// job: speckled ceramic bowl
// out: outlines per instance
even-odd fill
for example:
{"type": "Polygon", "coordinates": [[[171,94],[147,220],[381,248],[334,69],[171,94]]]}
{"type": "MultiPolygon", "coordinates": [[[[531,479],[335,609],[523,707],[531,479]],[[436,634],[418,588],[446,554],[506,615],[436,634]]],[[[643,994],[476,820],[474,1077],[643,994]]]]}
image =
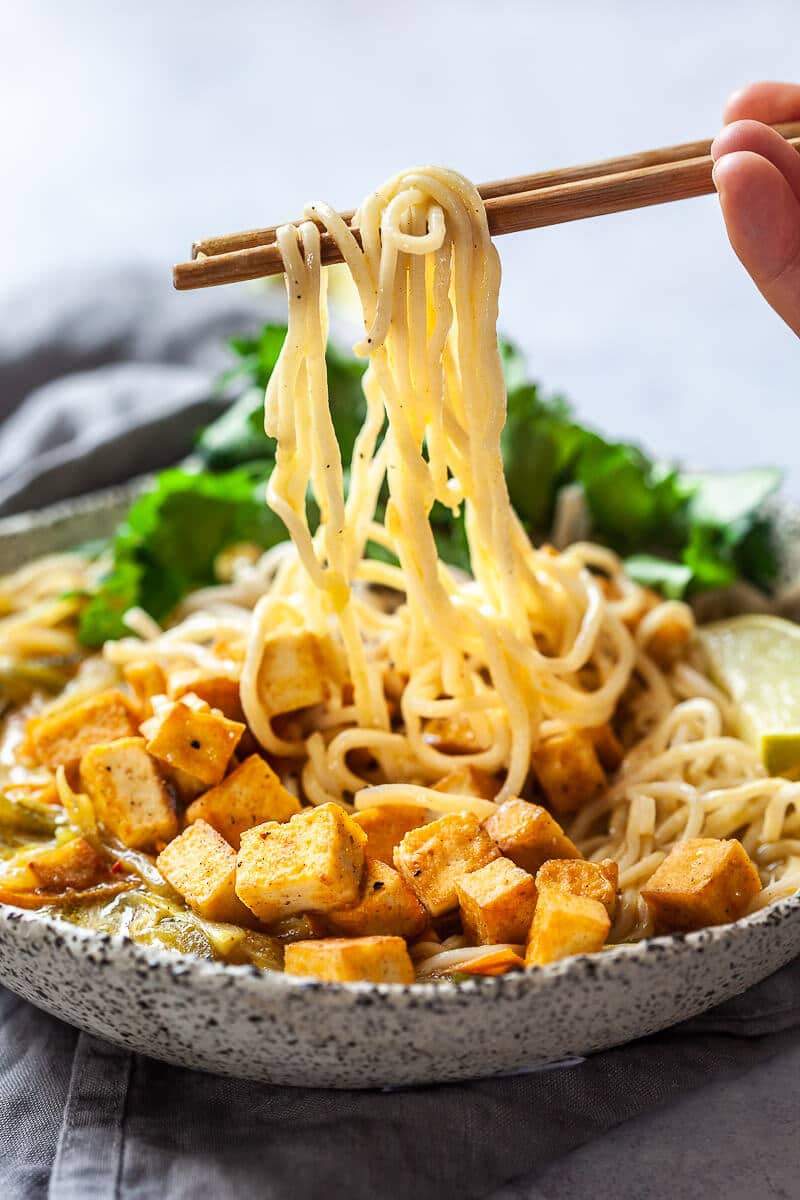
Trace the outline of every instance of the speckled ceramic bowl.
{"type": "MultiPolygon", "coordinates": [[[[430,1083],[512,1072],[615,1045],[665,1028],[745,990],[800,952],[800,897],[792,897],[738,922],[683,936],[655,938],[592,956],[579,956],[533,972],[457,983],[413,985],[321,984],[245,967],[229,967],[142,947],[123,938],[97,934],[38,914],[0,906],[0,982],[40,1007],[81,1028],[136,1051],[190,1067],[281,1084],[343,1088],[430,1083]]],[[[0,523],[0,573],[24,560],[108,531],[131,495],[127,489],[0,523]]]]}

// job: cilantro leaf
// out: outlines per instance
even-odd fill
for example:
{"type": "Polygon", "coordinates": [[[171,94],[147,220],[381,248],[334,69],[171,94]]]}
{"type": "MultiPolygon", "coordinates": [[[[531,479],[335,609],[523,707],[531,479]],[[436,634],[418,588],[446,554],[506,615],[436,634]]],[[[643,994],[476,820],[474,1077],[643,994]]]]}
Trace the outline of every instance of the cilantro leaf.
{"type": "Polygon", "coordinates": [[[625,561],[625,567],[628,574],[633,580],[643,586],[658,589],[667,599],[682,599],[692,579],[692,569],[688,565],[649,555],[642,554],[628,557],[625,561]]]}
{"type": "Polygon", "coordinates": [[[720,527],[731,527],[743,520],[748,520],[776,491],[780,485],[782,476],[779,470],[771,468],[742,471],[685,474],[683,479],[692,492],[689,506],[691,519],[698,524],[720,527]]]}
{"type": "Polygon", "coordinates": [[[283,524],[264,502],[265,471],[262,466],[216,474],[171,469],[158,474],[153,490],[136,499],[115,537],[113,566],[82,614],[80,636],[85,645],[97,645],[108,638],[123,636],[127,632],[123,618],[126,609],[138,604],[158,620],[166,617],[189,590],[214,582],[213,562],[221,550],[237,542],[252,542],[267,549],[286,536],[283,524]]]}
{"type": "MultiPolygon", "coordinates": [[[[263,427],[264,392],[274,369],[286,335],[286,326],[266,325],[258,338],[232,339],[228,345],[240,359],[237,365],[221,377],[219,384],[223,389],[235,385],[245,388],[242,394],[222,416],[200,433],[195,450],[205,466],[213,471],[225,470],[259,460],[274,461],[275,442],[267,436],[263,427]]],[[[331,344],[325,351],[330,402],[344,465],[349,463],[356,437],[363,421],[366,409],[361,383],[366,366],[364,362],[344,353],[331,344]]]]}
{"type": "Polygon", "coordinates": [[[263,391],[254,387],[249,387],[216,421],[201,432],[196,443],[196,451],[206,466],[213,471],[226,470],[259,459],[274,460],[274,445],[264,432],[264,402],[263,391]]]}
{"type": "Polygon", "coordinates": [[[524,386],[528,383],[527,367],[524,355],[514,343],[503,337],[498,338],[498,348],[505,379],[506,387],[509,392],[524,386]]]}

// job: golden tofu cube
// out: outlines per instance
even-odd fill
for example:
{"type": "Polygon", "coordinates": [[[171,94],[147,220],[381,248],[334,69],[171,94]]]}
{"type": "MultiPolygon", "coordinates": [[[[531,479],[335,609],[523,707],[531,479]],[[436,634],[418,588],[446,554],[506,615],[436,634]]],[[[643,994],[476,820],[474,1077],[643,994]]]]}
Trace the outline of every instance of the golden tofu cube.
{"type": "Polygon", "coordinates": [[[125,845],[135,849],[147,849],[171,841],[178,829],[175,808],[168,790],[145,746],[145,740],[140,737],[127,737],[93,747],[84,754],[80,766],[80,781],[82,789],[90,796],[98,819],[102,825],[125,845]]]}
{"type": "Polygon", "coordinates": [[[500,789],[495,777],[471,765],[462,765],[449,773],[434,785],[434,790],[449,794],[466,795],[491,801],[500,789]]]}
{"type": "Polygon", "coordinates": [[[235,894],[236,855],[234,850],[216,830],[204,821],[198,820],[176,837],[158,856],[157,866],[164,878],[184,899],[190,908],[208,920],[243,925],[252,924],[252,916],[235,894]]]}
{"type": "Polygon", "coordinates": [[[666,617],[646,640],[644,650],[662,670],[667,671],[677,663],[685,655],[693,633],[693,624],[676,614],[666,617]]]}
{"type": "Polygon", "coordinates": [[[57,847],[37,852],[28,862],[28,867],[35,877],[37,887],[46,891],[61,892],[69,889],[78,891],[90,888],[108,877],[108,866],[85,838],[77,837],[57,847]]]}
{"type": "Polygon", "coordinates": [[[535,876],[542,863],[550,859],[582,858],[581,854],[549,812],[542,807],[514,797],[498,806],[497,810],[485,821],[485,828],[505,856],[522,869],[535,876]]]}
{"type": "Polygon", "coordinates": [[[211,648],[217,658],[227,660],[232,663],[244,664],[246,654],[246,636],[232,634],[228,636],[223,636],[215,639],[211,648]]]}
{"type": "Polygon", "coordinates": [[[595,799],[604,791],[607,781],[595,748],[592,731],[579,728],[551,738],[539,745],[532,755],[531,764],[549,804],[556,812],[568,814],[574,812],[595,799]]]}
{"type": "Polygon", "coordinates": [[[300,812],[285,823],[269,822],[242,832],[237,870],[236,891],[242,901],[264,922],[271,923],[295,912],[326,912],[358,902],[363,869],[367,836],[358,824],[338,805],[328,803],[300,812]]]}
{"type": "Polygon", "coordinates": [[[619,870],[615,860],[607,859],[597,863],[584,860],[563,860],[553,859],[543,864],[536,876],[536,884],[539,891],[550,886],[572,894],[584,896],[597,900],[603,904],[612,920],[616,911],[619,870]]]}
{"type": "Polygon", "coordinates": [[[159,764],[163,776],[181,806],[185,807],[189,805],[207,789],[208,785],[201,780],[177,767],[172,767],[162,760],[159,764]]]}
{"type": "Polygon", "coordinates": [[[359,897],[355,905],[327,913],[324,920],[331,932],[353,937],[377,935],[392,935],[408,939],[414,939],[427,925],[427,915],[413,892],[405,883],[397,871],[380,860],[367,857],[359,897]]]}
{"type": "MultiPolygon", "coordinates": [[[[688,612],[684,614],[673,609],[657,626],[650,636],[645,639],[644,650],[662,670],[669,670],[685,653],[693,634],[693,623],[688,612]]],[[[641,592],[641,607],[631,616],[625,619],[625,623],[632,632],[636,632],[643,619],[657,607],[663,603],[663,598],[658,592],[645,587],[641,592]]]]}
{"type": "Polygon", "coordinates": [[[136,734],[138,730],[136,718],[125,696],[118,690],[112,689],[90,697],[67,709],[54,714],[33,719],[28,725],[28,735],[37,759],[52,770],[61,765],[66,766],[76,761],[94,745],[136,734]]]}
{"type": "Polygon", "coordinates": [[[415,972],[403,938],[388,936],[300,941],[287,945],[285,953],[285,971],[289,974],[314,977],[329,982],[348,982],[361,981],[409,984],[414,982],[415,972]]]}
{"type": "Polygon", "coordinates": [[[123,674],[133,693],[145,717],[152,715],[152,700],[154,696],[166,694],[167,688],[166,676],[162,668],[158,663],[151,661],[144,661],[126,665],[123,669],[123,674]]]}
{"type": "Polygon", "coordinates": [[[605,943],[610,927],[610,919],[604,906],[598,901],[585,896],[576,896],[556,888],[545,888],[540,890],[527,947],[525,961],[527,967],[541,966],[571,956],[599,951],[605,943]]]}
{"type": "Polygon", "coordinates": [[[613,772],[619,767],[624,757],[624,749],[609,723],[607,723],[597,727],[593,727],[590,731],[599,762],[606,772],[613,772]]]}
{"type": "Polygon", "coordinates": [[[500,852],[475,815],[471,813],[452,813],[444,816],[406,834],[394,851],[393,860],[395,866],[431,916],[438,916],[456,908],[458,904],[456,884],[463,876],[485,865],[500,856],[500,852]]]}
{"type": "Polygon", "coordinates": [[[501,857],[463,877],[456,884],[456,888],[464,933],[470,943],[475,945],[514,944],[525,944],[536,907],[537,889],[533,877],[506,858],[501,857]]]}
{"type": "Polygon", "coordinates": [[[221,711],[224,716],[233,721],[244,723],[245,719],[241,703],[238,679],[224,674],[210,675],[194,668],[174,672],[170,675],[168,695],[173,699],[179,699],[191,693],[207,703],[210,708],[221,711]]]}
{"type": "Polygon", "coordinates": [[[203,819],[215,828],[235,849],[239,848],[241,835],[245,830],[270,821],[285,822],[301,810],[301,804],[283,785],[268,763],[255,753],[247,758],[217,786],[205,792],[189,806],[185,814],[187,822],[203,819]]]}
{"type": "Polygon", "coordinates": [[[744,915],[761,889],[761,881],[756,867],[739,841],[697,837],[677,843],[641,890],[641,894],[650,909],[657,932],[688,931],[736,920],[744,915]]]}
{"type": "Polygon", "coordinates": [[[487,749],[489,744],[483,731],[479,731],[468,715],[462,714],[454,717],[431,718],[425,723],[424,740],[433,746],[442,753],[455,755],[478,753],[487,749]]]}
{"type": "Polygon", "coordinates": [[[406,833],[426,823],[427,817],[426,812],[421,806],[397,803],[377,806],[360,810],[353,815],[353,819],[358,823],[367,835],[366,854],[374,859],[379,859],[392,867],[394,849],[402,840],[406,833]]]}
{"type": "Polygon", "coordinates": [[[160,712],[148,722],[147,751],[155,757],[209,785],[216,785],[224,776],[232,755],[245,729],[245,725],[208,711],[194,709],[182,701],[177,701],[160,712]]]}
{"type": "Polygon", "coordinates": [[[308,631],[285,631],[269,637],[264,642],[258,678],[258,689],[261,701],[270,714],[283,714],[324,702],[330,695],[330,682],[338,676],[333,649],[329,642],[308,631]]]}

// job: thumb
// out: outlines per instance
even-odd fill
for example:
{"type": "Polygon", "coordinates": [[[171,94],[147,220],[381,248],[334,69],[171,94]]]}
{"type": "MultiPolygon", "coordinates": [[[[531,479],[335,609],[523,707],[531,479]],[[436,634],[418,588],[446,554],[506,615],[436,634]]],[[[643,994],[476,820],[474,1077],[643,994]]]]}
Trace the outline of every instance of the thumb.
{"type": "Polygon", "coordinates": [[[720,157],[714,165],[713,174],[729,238],[735,252],[768,302],[796,334],[800,337],[800,202],[782,172],[766,158],[750,151],[736,151],[720,157]]]}

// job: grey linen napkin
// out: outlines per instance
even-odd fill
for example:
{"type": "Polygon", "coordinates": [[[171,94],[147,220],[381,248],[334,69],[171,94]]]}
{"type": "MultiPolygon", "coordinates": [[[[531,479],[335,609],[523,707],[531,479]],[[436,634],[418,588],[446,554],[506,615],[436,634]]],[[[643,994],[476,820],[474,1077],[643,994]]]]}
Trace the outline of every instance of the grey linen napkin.
{"type": "MultiPolygon", "coordinates": [[[[621,1200],[668,1196],[787,1197],[796,1195],[799,1160],[794,1118],[800,1098],[800,959],[734,1001],[652,1038],[547,1070],[436,1088],[344,1093],[276,1088],[179,1069],[123,1051],[76,1031],[0,989],[0,1196],[12,1200],[182,1200],[201,1196],[373,1200],[376,1195],[434,1200],[574,1198],[607,1194],[621,1200]]],[[[0,512],[9,513],[116,482],[177,459],[190,449],[194,431],[220,408],[211,388],[224,334],[256,328],[268,315],[268,302],[256,292],[180,297],[142,270],[34,289],[0,313],[0,512]]]]}

